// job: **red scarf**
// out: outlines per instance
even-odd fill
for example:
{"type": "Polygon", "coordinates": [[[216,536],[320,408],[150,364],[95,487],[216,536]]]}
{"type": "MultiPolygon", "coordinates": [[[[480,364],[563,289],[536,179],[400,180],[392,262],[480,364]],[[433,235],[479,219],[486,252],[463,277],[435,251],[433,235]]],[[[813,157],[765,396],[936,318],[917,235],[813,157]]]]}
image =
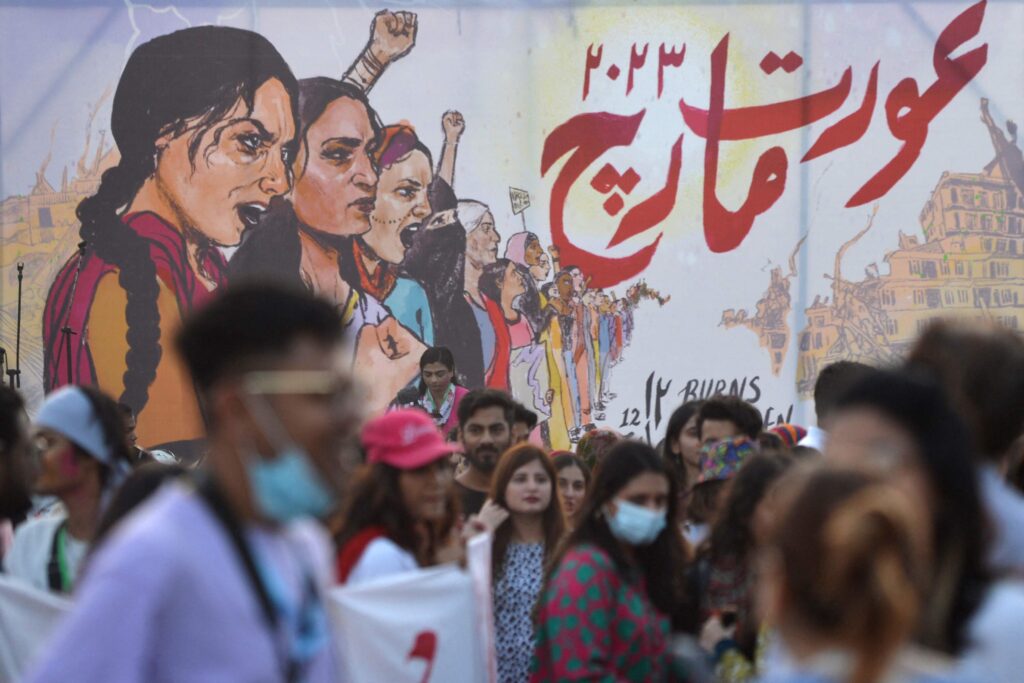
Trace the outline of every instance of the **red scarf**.
{"type": "MultiPolygon", "coordinates": [[[[80,259],[77,253],[70,258],[56,276],[48,294],[43,317],[43,334],[46,368],[46,392],[68,383],[68,354],[63,345],[60,329],[66,324],[77,334],[72,336],[71,373],[74,384],[97,384],[97,377],[86,335],[91,308],[102,276],[116,271],[116,267],[87,249],[68,316],[68,303],[80,259]]],[[[120,219],[140,237],[149,243],[149,254],[155,266],[157,277],[174,293],[179,310],[183,315],[207,302],[213,295],[199,281],[189,263],[186,240],[181,232],[154,213],[141,212],[125,215],[120,219]]],[[[198,260],[204,274],[219,286],[225,285],[227,264],[221,253],[211,246],[200,250],[198,260]]]]}
{"type": "Polygon", "coordinates": [[[510,380],[511,336],[501,306],[481,293],[488,316],[495,332],[495,348],[491,364],[486,373],[486,387],[510,392],[510,380]]]}
{"type": "Polygon", "coordinates": [[[353,251],[362,289],[380,302],[384,301],[394,288],[397,278],[394,264],[381,260],[358,239],[352,239],[353,251]],[[364,259],[377,260],[378,264],[376,271],[372,275],[367,268],[364,259]]]}
{"type": "Polygon", "coordinates": [[[344,546],[340,548],[336,556],[336,576],[339,583],[343,584],[347,582],[349,576],[361,558],[368,545],[377,539],[385,536],[385,531],[383,527],[375,526],[370,526],[360,532],[347,541],[344,546]]]}

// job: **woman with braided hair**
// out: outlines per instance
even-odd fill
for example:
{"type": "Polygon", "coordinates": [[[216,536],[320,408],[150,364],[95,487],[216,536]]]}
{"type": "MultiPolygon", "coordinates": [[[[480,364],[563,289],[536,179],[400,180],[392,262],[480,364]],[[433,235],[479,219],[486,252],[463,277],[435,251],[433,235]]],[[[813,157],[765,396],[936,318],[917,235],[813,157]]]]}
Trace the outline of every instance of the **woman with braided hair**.
{"type": "Polygon", "coordinates": [[[44,312],[45,386],[48,391],[66,383],[96,384],[136,411],[140,443],[149,446],[199,438],[202,432],[199,408],[188,372],[167,349],[170,336],[186,313],[205,302],[224,280],[225,262],[217,247],[237,245],[243,231],[257,222],[272,198],[289,190],[291,182],[288,162],[296,133],[297,84],[285,60],[265,38],[249,31],[219,26],[189,28],[156,38],[136,48],[126,64],[113,101],[111,129],[121,157],[118,164],[104,173],[99,190],[77,207],[85,249],[68,260],[51,287],[44,312]]]}

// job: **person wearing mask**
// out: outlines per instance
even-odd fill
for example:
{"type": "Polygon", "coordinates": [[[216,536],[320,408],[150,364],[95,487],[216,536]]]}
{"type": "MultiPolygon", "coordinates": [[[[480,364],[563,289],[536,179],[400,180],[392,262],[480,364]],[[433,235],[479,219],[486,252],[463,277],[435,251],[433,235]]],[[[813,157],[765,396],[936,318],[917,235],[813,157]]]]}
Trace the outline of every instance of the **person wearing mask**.
{"type": "Polygon", "coordinates": [[[811,448],[823,453],[827,439],[831,414],[836,402],[846,390],[871,370],[870,366],[855,361],[837,361],[823,368],[816,379],[813,392],[817,425],[809,427],[804,437],[797,442],[799,446],[811,448]]]}
{"type": "Polygon", "coordinates": [[[563,533],[563,516],[556,497],[555,470],[546,452],[530,444],[520,444],[505,452],[496,468],[491,491],[491,501],[509,514],[495,531],[492,549],[492,573],[494,585],[495,636],[498,678],[501,683],[520,683],[528,679],[534,639],[532,613],[543,581],[545,561],[551,556],[563,533]]]}
{"type": "Polygon", "coordinates": [[[934,658],[907,647],[922,609],[921,580],[927,570],[928,521],[919,499],[908,498],[901,490],[863,472],[813,466],[810,473],[800,473],[791,500],[760,552],[760,594],[766,616],[793,659],[792,670],[772,672],[762,679],[766,683],[936,683],[960,680],[942,672],[934,658]]]}
{"type": "Polygon", "coordinates": [[[551,459],[556,471],[559,498],[567,526],[571,529],[577,525],[579,516],[582,509],[582,504],[590,484],[591,475],[590,470],[584,462],[572,452],[566,451],[556,451],[551,454],[551,459]]]}
{"type": "Polygon", "coordinates": [[[971,679],[995,683],[1020,680],[1018,625],[1024,622],[1024,589],[1014,580],[993,581],[987,558],[990,530],[971,457],[969,432],[940,389],[928,376],[905,371],[871,371],[844,394],[835,405],[824,455],[826,462],[857,468],[879,475],[900,489],[907,498],[924,502],[931,521],[929,568],[922,584],[924,599],[914,638],[916,644],[956,659],[971,679]]]}
{"type": "Polygon", "coordinates": [[[514,417],[514,402],[506,393],[497,390],[486,389],[472,391],[464,396],[458,410],[459,426],[459,437],[462,447],[466,469],[456,477],[456,488],[460,498],[462,515],[469,517],[480,512],[491,488],[492,476],[500,456],[511,444],[511,427],[514,417]]]}
{"type": "Polygon", "coordinates": [[[392,405],[396,407],[417,407],[428,413],[444,436],[450,434],[458,425],[458,406],[469,390],[457,383],[455,359],[451,351],[445,347],[430,347],[422,354],[419,362],[420,370],[420,380],[417,386],[411,387],[399,393],[392,405]]]}
{"type": "Polygon", "coordinates": [[[232,285],[185,322],[177,337],[177,349],[189,369],[209,420],[206,477],[195,487],[169,485],[128,519],[92,558],[74,608],[57,632],[29,682],[125,683],[182,680],[253,681],[286,680],[333,683],[339,674],[331,643],[323,597],[332,580],[332,551],[326,533],[314,520],[328,516],[336,506],[360,412],[342,342],[342,321],[334,306],[299,289],[253,283],[232,285]]]}
{"type": "Polygon", "coordinates": [[[669,469],[653,448],[639,442],[625,441],[615,446],[597,470],[579,522],[551,560],[552,569],[539,599],[535,656],[530,681],[571,680],[606,680],[637,682],[687,680],[669,652],[670,615],[676,612],[684,597],[685,552],[681,536],[669,520],[674,518],[678,499],[669,469]]]}
{"type": "Polygon", "coordinates": [[[983,503],[992,521],[993,537],[988,560],[992,570],[999,573],[1013,573],[1024,578],[1024,497],[1006,482],[1012,454],[1019,449],[1019,439],[1024,430],[1024,342],[1017,333],[993,323],[939,321],[928,326],[908,355],[908,366],[932,375],[951,398],[955,409],[967,425],[971,435],[971,454],[977,471],[983,503]]]}
{"type": "Polygon", "coordinates": [[[337,549],[336,574],[339,583],[351,585],[439,563],[439,554],[448,541],[455,523],[453,477],[449,456],[460,448],[445,441],[431,419],[420,410],[400,409],[373,419],[363,428],[362,441],[367,461],[355,480],[335,540],[337,549]]]}
{"type": "Polygon", "coordinates": [[[699,471],[699,454],[701,443],[697,426],[698,413],[704,401],[695,400],[687,402],[678,407],[671,415],[667,426],[663,446],[664,450],[663,455],[677,465],[684,474],[682,481],[687,484],[696,481],[699,471]]]}
{"type": "Polygon", "coordinates": [[[37,518],[18,528],[10,551],[5,558],[5,572],[39,589],[68,594],[75,589],[80,568],[110,495],[125,478],[130,468],[131,459],[120,413],[113,400],[91,387],[68,386],[51,393],[42,403],[33,425],[33,444],[38,454],[38,472],[34,485],[36,494],[56,497],[62,505],[62,513],[37,518]]]}
{"type": "Polygon", "coordinates": [[[24,521],[31,510],[33,502],[31,497],[34,469],[30,454],[31,448],[28,436],[28,421],[21,395],[13,388],[0,384],[0,562],[13,544],[14,529],[24,521]]]}
{"type": "Polygon", "coordinates": [[[751,440],[757,440],[763,428],[763,420],[760,411],[753,405],[735,396],[717,395],[704,402],[699,409],[697,420],[697,431],[701,444],[743,436],[751,440]]]}

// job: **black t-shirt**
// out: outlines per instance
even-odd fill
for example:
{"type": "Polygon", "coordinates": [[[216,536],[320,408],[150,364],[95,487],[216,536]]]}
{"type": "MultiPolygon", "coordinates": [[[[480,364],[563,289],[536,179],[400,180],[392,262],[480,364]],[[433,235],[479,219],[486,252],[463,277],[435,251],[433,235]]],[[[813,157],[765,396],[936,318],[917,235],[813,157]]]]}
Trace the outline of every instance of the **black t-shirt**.
{"type": "Polygon", "coordinates": [[[461,508],[461,512],[464,517],[468,517],[478,513],[487,499],[488,495],[487,492],[479,491],[466,487],[460,483],[456,482],[457,489],[460,496],[461,508]]]}

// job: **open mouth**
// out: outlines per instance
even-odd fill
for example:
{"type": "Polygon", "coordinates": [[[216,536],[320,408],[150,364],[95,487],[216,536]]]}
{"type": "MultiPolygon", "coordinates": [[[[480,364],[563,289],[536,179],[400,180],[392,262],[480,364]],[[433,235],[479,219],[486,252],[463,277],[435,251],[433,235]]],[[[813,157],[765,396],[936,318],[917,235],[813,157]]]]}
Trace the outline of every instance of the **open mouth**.
{"type": "Polygon", "coordinates": [[[375,199],[372,197],[365,197],[349,203],[350,205],[368,216],[372,213],[375,203],[375,199]]]}
{"type": "Polygon", "coordinates": [[[259,222],[262,215],[267,212],[268,206],[257,203],[242,204],[237,208],[237,212],[243,225],[248,228],[255,227],[259,222]]]}

